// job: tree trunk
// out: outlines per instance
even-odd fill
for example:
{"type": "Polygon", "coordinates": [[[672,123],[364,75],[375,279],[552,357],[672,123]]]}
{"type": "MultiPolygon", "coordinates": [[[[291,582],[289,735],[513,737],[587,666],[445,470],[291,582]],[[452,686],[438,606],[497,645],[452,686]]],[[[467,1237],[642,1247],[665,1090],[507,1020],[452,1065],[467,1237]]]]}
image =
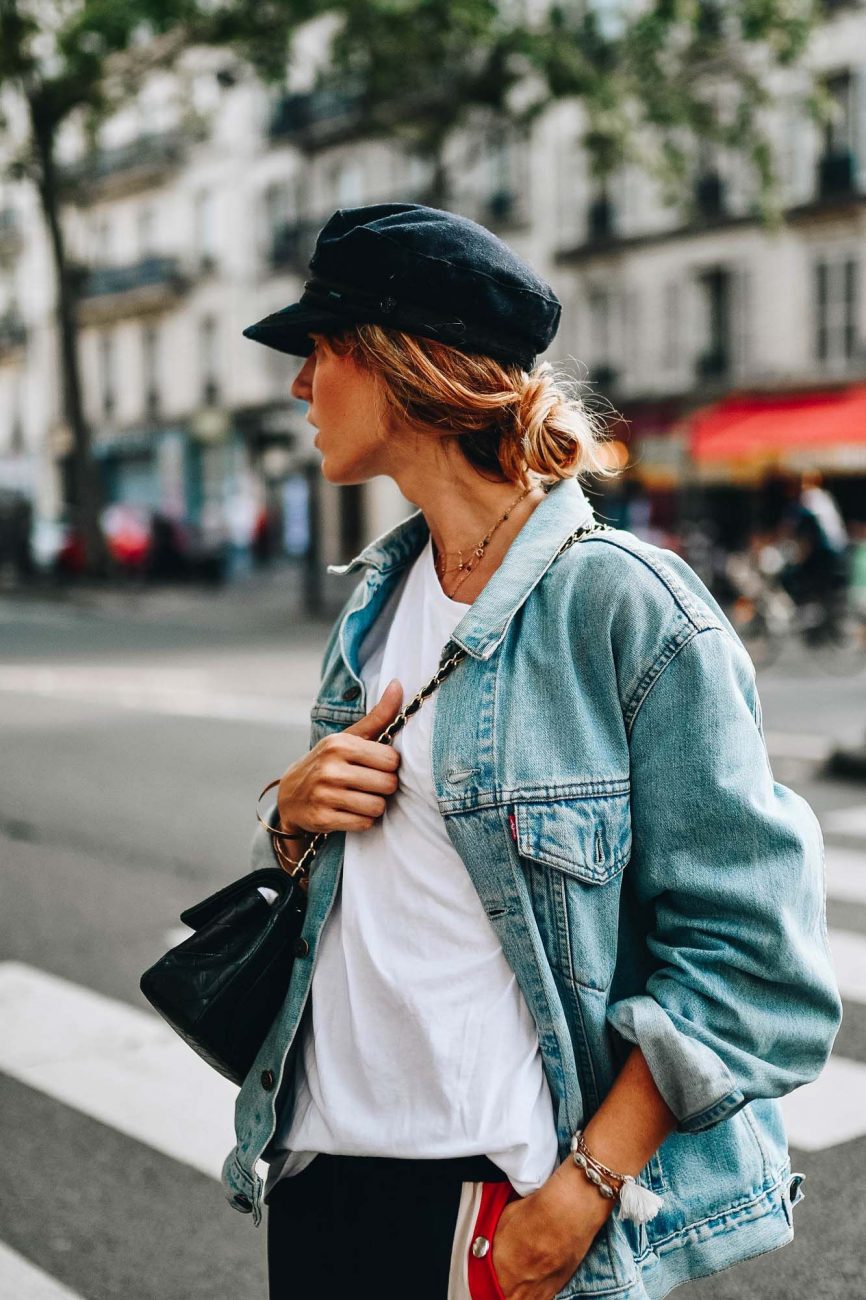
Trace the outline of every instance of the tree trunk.
{"type": "Polygon", "coordinates": [[[31,101],[31,122],[39,167],[38,186],[42,210],[50,238],[57,290],[55,312],[63,387],[63,413],[73,439],[73,481],[75,496],[75,521],[80,532],[85,551],[85,571],[89,576],[104,577],[111,571],[110,560],[99,520],[102,501],[101,487],[92,455],[90,433],[83,411],[77,333],[76,296],[67,262],[64,236],[60,220],[56,169],[54,153],[55,133],[53,126],[42,121],[35,104],[31,101]]]}

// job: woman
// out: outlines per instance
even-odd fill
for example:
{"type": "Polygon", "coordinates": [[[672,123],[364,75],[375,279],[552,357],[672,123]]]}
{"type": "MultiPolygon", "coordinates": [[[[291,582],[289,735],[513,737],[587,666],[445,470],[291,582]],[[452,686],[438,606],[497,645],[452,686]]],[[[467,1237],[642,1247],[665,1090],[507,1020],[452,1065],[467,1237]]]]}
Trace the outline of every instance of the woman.
{"type": "Polygon", "coordinates": [[[777,1097],[818,1076],[841,1020],[825,925],[821,830],[808,804],[771,777],[751,662],[714,598],[682,559],[618,530],[574,534],[594,520],[576,476],[603,470],[594,424],[535,357],[555,336],[560,306],[552,290],[503,243],[474,222],[417,204],[340,210],[321,230],[302,300],[247,329],[247,336],[305,359],[291,390],[308,408],[327,481],[345,485],[386,473],[420,509],[334,572],[366,571],[331,629],[307,753],[284,772],[267,826],[254,838],[253,865],[300,859],[318,832],[331,833],[312,858],[306,920],[287,998],[237,1098],[237,1144],[222,1170],[230,1204],[261,1222],[263,1194],[255,1160],[267,1160],[269,1295],[545,1299],[596,1294],[646,1298],[789,1242],[801,1175],[792,1175],[777,1097]],[[387,744],[376,738],[458,648],[464,657],[387,744]]]}

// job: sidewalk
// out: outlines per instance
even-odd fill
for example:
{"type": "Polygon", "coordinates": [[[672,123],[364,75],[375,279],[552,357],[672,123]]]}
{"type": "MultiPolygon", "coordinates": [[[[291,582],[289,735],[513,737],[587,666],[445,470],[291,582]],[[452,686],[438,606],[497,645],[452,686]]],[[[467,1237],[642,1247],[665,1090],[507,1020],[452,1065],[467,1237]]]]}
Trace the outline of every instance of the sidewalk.
{"type": "Polygon", "coordinates": [[[156,583],[138,586],[114,583],[74,582],[67,585],[49,585],[38,582],[32,585],[0,588],[0,618],[49,608],[76,616],[129,620],[139,624],[168,623],[217,632],[233,629],[242,630],[252,635],[278,633],[302,640],[319,640],[331,625],[332,616],[314,616],[305,609],[304,575],[300,562],[282,560],[221,585],[182,583],[156,583]]]}

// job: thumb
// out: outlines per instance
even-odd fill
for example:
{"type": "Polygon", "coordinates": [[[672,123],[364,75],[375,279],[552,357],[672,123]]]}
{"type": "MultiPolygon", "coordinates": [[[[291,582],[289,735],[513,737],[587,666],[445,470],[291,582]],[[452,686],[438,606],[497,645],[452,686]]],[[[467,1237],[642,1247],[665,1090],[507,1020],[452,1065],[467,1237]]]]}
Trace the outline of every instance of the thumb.
{"type": "Polygon", "coordinates": [[[403,689],[399,679],[392,679],[385,688],[376,704],[363,718],[346,728],[347,732],[365,737],[376,738],[393,719],[402,707],[403,689]]]}

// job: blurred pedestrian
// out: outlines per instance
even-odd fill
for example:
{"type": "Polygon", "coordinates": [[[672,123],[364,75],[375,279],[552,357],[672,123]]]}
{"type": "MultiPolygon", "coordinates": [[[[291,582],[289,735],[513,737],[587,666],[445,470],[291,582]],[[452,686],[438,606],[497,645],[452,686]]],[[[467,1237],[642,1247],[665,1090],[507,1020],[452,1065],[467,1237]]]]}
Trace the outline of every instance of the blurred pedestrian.
{"type": "Polygon", "coordinates": [[[843,518],[835,500],[822,483],[822,476],[818,470],[801,474],[798,492],[782,519],[782,533],[796,543],[795,555],[781,572],[781,582],[799,605],[814,601],[821,605],[827,618],[832,617],[846,591],[849,579],[849,538],[843,518]]]}
{"type": "Polygon", "coordinates": [[[539,354],[553,341],[561,310],[555,292],[503,242],[471,220],[421,205],[393,203],[339,210],[320,231],[302,299],[246,329],[246,336],[304,360],[291,391],[308,409],[325,480],[347,486],[387,474],[419,509],[335,571],[359,574],[326,646],[309,750],[279,777],[277,800],[253,843],[253,865],[314,866],[288,995],[236,1100],[237,1144],[222,1169],[230,1204],[259,1222],[266,1203],[270,1296],[549,1300],[558,1292],[649,1296],[788,1243],[801,1174],[792,1174],[777,1097],[817,1076],[828,1057],[842,1012],[825,931],[814,923],[823,903],[821,830],[806,802],[771,777],[751,664],[711,594],[684,560],[622,530],[600,531],[578,477],[603,472],[599,428],[539,354]],[[404,705],[408,716],[389,744],[378,739],[404,705]],[[446,667],[438,691],[415,694],[446,667]],[[271,1165],[264,1197],[256,1160],[271,1165]]]}

